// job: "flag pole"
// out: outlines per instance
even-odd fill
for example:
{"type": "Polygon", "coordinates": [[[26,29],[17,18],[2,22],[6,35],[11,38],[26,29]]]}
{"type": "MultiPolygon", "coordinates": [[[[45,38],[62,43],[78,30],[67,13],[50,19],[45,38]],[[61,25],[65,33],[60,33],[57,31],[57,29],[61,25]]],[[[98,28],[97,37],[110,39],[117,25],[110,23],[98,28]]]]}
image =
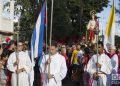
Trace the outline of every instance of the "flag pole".
{"type": "MultiPolygon", "coordinates": [[[[95,30],[94,33],[95,31],[96,37],[96,43],[97,53],[96,51],[97,57],[97,62],[98,64],[98,59],[99,61],[98,56],[98,47],[99,35],[100,30],[99,29],[99,23],[98,21],[98,26],[95,30]]],[[[98,73],[99,72],[99,68],[96,68],[96,72],[98,73]]],[[[99,86],[99,80],[97,80],[97,86],[99,86]]]]}
{"type": "Polygon", "coordinates": [[[46,55],[47,53],[47,34],[48,27],[47,23],[48,25],[47,18],[47,0],[46,1],[46,16],[45,14],[46,18],[46,55]]]}
{"type": "MultiPolygon", "coordinates": [[[[98,17],[98,28],[96,28],[96,37],[97,35],[96,39],[97,43],[96,47],[97,47],[97,64],[98,62],[99,59],[98,58],[99,58],[98,55],[98,47],[99,35],[100,30],[99,27],[99,18],[101,17],[98,17]]],[[[99,80],[97,80],[97,86],[99,86],[99,80]]],[[[97,67],[97,72],[98,74],[99,70],[97,67]]]]}
{"type": "MultiPolygon", "coordinates": [[[[97,46],[96,44],[97,50],[97,64],[98,62],[98,37],[99,35],[98,34],[100,33],[96,34],[97,38],[96,36],[97,46]]],[[[97,79],[97,86],[99,86],[98,82],[99,82],[97,79]]],[[[98,72],[98,67],[97,69],[97,74],[98,72]]]]}
{"type": "MultiPolygon", "coordinates": [[[[16,56],[16,60],[20,59],[17,57],[19,56],[18,53],[19,53],[18,50],[18,46],[19,38],[19,34],[20,24],[18,23],[20,23],[18,19],[17,33],[17,45],[16,56]]],[[[19,74],[17,74],[17,86],[19,86],[19,74]]],[[[17,71],[19,68],[19,64],[17,64],[17,71]]]]}
{"type": "Polygon", "coordinates": [[[103,30],[102,31],[102,42],[104,42],[103,30]]]}
{"type": "Polygon", "coordinates": [[[52,34],[52,29],[53,17],[53,7],[54,1],[52,0],[51,11],[51,18],[50,31],[50,46],[51,46],[52,34]]]}
{"type": "MultiPolygon", "coordinates": [[[[54,1],[52,0],[51,11],[51,18],[50,31],[50,46],[51,48],[52,36],[52,29],[53,17],[53,9],[54,1]]],[[[48,75],[50,75],[50,64],[48,64],[48,75]]],[[[50,56],[51,56],[49,52],[49,59],[50,61],[50,56]]],[[[49,78],[48,81],[49,83],[49,78]]]]}
{"type": "Polygon", "coordinates": [[[88,43],[87,41],[88,37],[87,39],[88,35],[87,36],[88,32],[86,29],[86,40],[85,38],[86,44],[88,43]]]}

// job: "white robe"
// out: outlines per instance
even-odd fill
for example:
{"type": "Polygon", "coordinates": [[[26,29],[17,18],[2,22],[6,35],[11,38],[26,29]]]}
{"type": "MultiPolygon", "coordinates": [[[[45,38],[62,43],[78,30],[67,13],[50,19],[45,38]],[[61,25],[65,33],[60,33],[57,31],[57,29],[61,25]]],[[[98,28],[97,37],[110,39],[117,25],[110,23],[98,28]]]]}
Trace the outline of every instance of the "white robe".
{"type": "Polygon", "coordinates": [[[112,78],[112,74],[117,74],[118,72],[118,58],[117,54],[113,55],[111,58],[112,70],[111,75],[110,73],[108,80],[109,78],[109,85],[111,86],[114,81],[113,79],[112,81],[113,76],[112,78]]]}
{"type": "MultiPolygon", "coordinates": [[[[30,85],[28,86],[33,86],[34,78],[34,68],[35,64],[34,60],[32,60],[30,61],[32,65],[31,66],[31,70],[28,76],[29,78],[29,83],[30,85]]],[[[30,56],[30,51],[26,50],[25,53],[30,56]]]]}
{"type": "Polygon", "coordinates": [[[44,80],[42,77],[43,86],[62,86],[62,82],[61,82],[65,77],[67,72],[67,68],[65,58],[61,55],[57,53],[56,54],[51,56],[50,70],[50,74],[54,75],[54,78],[50,79],[48,83],[48,81],[47,77],[48,71],[48,65],[45,71],[45,64],[47,60],[49,57],[49,55],[44,56],[41,63],[40,67],[40,71],[43,76],[44,74],[44,80]]]}
{"type": "MultiPolygon", "coordinates": [[[[29,56],[24,52],[22,50],[21,53],[20,51],[18,55],[19,61],[19,69],[24,68],[25,70],[26,71],[22,72],[18,75],[18,80],[19,78],[18,83],[19,81],[19,86],[29,86],[28,74],[30,73],[31,69],[31,64],[29,56]]],[[[7,66],[8,70],[9,70],[14,73],[12,73],[11,84],[13,86],[17,86],[17,75],[15,71],[16,71],[17,67],[12,65],[16,62],[16,53],[15,52],[13,53],[9,56],[7,66]]]]}
{"type": "MultiPolygon", "coordinates": [[[[98,55],[98,63],[101,64],[101,68],[97,71],[99,71],[99,73],[102,73],[100,71],[104,72],[105,74],[99,74],[99,81],[98,79],[99,83],[99,86],[108,86],[107,83],[108,79],[107,81],[107,74],[110,74],[112,69],[111,62],[110,58],[105,54],[100,54],[102,55],[98,55]]],[[[93,77],[93,72],[94,74],[97,70],[96,67],[97,59],[97,55],[93,55],[89,61],[87,67],[87,71],[90,73],[91,77],[92,79],[93,77]]],[[[92,86],[97,86],[97,81],[95,80],[93,80],[92,86]]]]}
{"type": "Polygon", "coordinates": [[[114,54],[112,58],[111,58],[112,70],[112,74],[116,74],[118,70],[118,57],[116,53],[115,56],[114,54]]]}

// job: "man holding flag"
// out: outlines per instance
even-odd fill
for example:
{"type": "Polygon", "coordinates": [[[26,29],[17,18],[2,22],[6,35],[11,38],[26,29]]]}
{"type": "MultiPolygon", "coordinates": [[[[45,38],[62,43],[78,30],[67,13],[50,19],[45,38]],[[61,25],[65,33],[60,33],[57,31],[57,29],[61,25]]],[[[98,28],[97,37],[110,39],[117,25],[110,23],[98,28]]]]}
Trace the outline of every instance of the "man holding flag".
{"type": "Polygon", "coordinates": [[[41,64],[40,65],[40,71],[42,75],[42,86],[62,86],[62,82],[61,82],[65,77],[67,72],[67,68],[65,58],[57,52],[57,45],[54,43],[52,43],[50,49],[49,48],[50,55],[45,55],[43,59],[42,60],[41,64]],[[49,70],[49,66],[50,64],[50,68],[49,70]]]}
{"type": "MultiPolygon", "coordinates": [[[[45,13],[46,13],[45,9],[46,5],[46,1],[44,1],[44,2],[39,15],[37,20],[35,28],[32,35],[31,46],[31,54],[32,60],[34,63],[34,58],[37,58],[35,57],[39,58],[40,71],[42,78],[41,76],[42,80],[41,79],[42,83],[42,86],[61,86],[62,84],[62,82],[61,82],[64,78],[66,76],[67,70],[65,59],[63,56],[58,53],[57,52],[57,47],[55,43],[51,44],[50,45],[50,52],[49,50],[50,54],[49,52],[50,55],[44,55],[43,57],[43,40],[44,36],[45,20],[46,20],[45,17],[45,13]]],[[[50,40],[51,42],[51,39],[50,40]]]]}
{"type": "MultiPolygon", "coordinates": [[[[32,35],[31,42],[31,59],[33,64],[33,68],[35,66],[34,59],[37,58],[36,64],[38,68],[38,65],[42,64],[41,63],[42,59],[44,59],[43,56],[43,48],[44,34],[45,26],[48,27],[46,26],[47,20],[47,15],[46,17],[47,13],[47,9],[46,11],[47,8],[46,3],[47,5],[47,1],[45,0],[44,0],[42,5],[41,10],[38,17],[34,30],[32,35]]],[[[34,76],[31,76],[33,77],[29,78],[33,81],[34,76]]],[[[34,73],[34,72],[30,73],[33,75],[35,74],[34,73]]],[[[36,74],[35,76],[38,76],[40,74],[36,74]]],[[[39,0],[38,0],[38,4],[39,2],[39,0]]]]}

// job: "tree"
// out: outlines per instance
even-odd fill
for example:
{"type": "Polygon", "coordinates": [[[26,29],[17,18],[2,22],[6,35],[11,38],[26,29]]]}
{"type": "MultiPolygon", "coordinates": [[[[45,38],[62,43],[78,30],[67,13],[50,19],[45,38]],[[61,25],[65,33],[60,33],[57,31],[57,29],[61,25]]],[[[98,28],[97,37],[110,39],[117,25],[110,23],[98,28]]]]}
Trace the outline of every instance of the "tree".
{"type": "MultiPolygon", "coordinates": [[[[89,19],[90,19],[90,14],[89,16],[90,11],[94,9],[97,12],[101,12],[103,9],[103,7],[107,7],[108,1],[109,0],[54,0],[54,8],[53,25],[53,39],[56,40],[60,39],[64,39],[73,35],[81,37],[81,36],[85,35],[86,27],[86,25],[89,19]]],[[[30,37],[35,24],[37,18],[43,1],[40,1],[40,3],[37,3],[37,0],[17,0],[17,4],[21,5],[23,9],[21,9],[21,17],[20,24],[21,28],[20,33],[21,38],[23,38],[23,37],[28,40],[30,40],[30,37]],[[27,35],[26,33],[27,31],[27,35]]],[[[49,33],[50,20],[51,2],[51,0],[48,0],[48,31],[49,33]]],[[[67,40],[68,42],[68,39],[67,40]]]]}
{"type": "Polygon", "coordinates": [[[107,7],[108,0],[98,0],[100,1],[96,0],[70,0],[69,5],[69,7],[71,11],[70,15],[71,13],[71,18],[72,20],[76,20],[77,27],[75,27],[79,30],[77,31],[84,32],[80,34],[85,34],[86,24],[89,20],[91,16],[90,15],[90,11],[92,10],[96,10],[97,13],[102,11],[103,9],[103,7],[107,7]]]}

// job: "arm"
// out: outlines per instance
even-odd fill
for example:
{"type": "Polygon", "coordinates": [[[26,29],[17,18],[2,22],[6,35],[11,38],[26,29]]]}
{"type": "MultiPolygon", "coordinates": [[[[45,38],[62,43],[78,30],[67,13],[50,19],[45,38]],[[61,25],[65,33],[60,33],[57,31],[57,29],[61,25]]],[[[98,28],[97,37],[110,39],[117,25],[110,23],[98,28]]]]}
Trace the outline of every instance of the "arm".
{"type": "Polygon", "coordinates": [[[16,66],[14,66],[15,61],[13,60],[15,60],[14,57],[15,57],[13,52],[9,57],[7,62],[7,66],[8,70],[12,72],[16,72],[16,66]]]}
{"type": "Polygon", "coordinates": [[[104,56],[108,57],[104,59],[106,59],[105,64],[102,64],[100,70],[101,71],[105,73],[106,74],[110,74],[112,69],[111,61],[109,57],[106,55],[104,56]]]}
{"type": "Polygon", "coordinates": [[[3,68],[3,63],[4,62],[0,61],[0,72],[3,68]]]}
{"type": "Polygon", "coordinates": [[[22,73],[23,72],[26,71],[26,73],[30,73],[32,69],[32,62],[31,64],[30,58],[28,54],[25,54],[26,62],[26,63],[23,68],[21,68],[22,73]]]}

